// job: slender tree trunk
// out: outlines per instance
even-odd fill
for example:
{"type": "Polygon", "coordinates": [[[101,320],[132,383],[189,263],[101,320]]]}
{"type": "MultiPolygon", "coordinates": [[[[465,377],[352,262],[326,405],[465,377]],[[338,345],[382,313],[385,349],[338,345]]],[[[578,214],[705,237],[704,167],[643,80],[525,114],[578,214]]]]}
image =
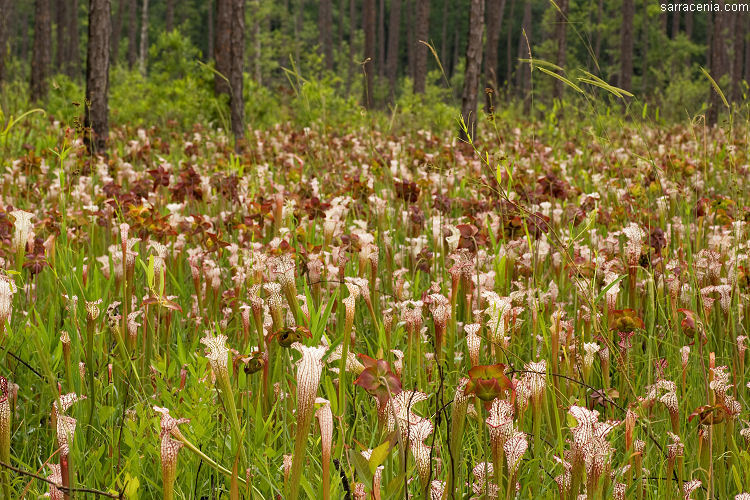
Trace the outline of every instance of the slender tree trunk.
{"type": "Polygon", "coordinates": [[[648,91],[648,85],[649,79],[648,75],[649,69],[648,59],[649,45],[650,21],[648,13],[648,7],[651,0],[644,0],[643,7],[642,44],[643,48],[642,61],[642,71],[641,90],[644,95],[646,95],[648,91]]]}
{"type": "Polygon", "coordinates": [[[375,38],[376,26],[376,9],[375,0],[364,0],[363,5],[363,25],[365,40],[363,69],[364,73],[364,86],[363,105],[368,109],[372,108],[373,101],[374,73],[375,70],[373,62],[376,56],[376,42],[375,38]]]}
{"type": "Polygon", "coordinates": [[[429,32],[430,0],[416,0],[416,28],[414,44],[414,69],[415,73],[414,80],[414,93],[424,93],[426,82],[428,48],[423,42],[429,42],[429,32]]]}
{"type": "Polygon", "coordinates": [[[216,0],[216,15],[215,38],[214,52],[215,68],[218,74],[215,77],[215,92],[218,94],[230,94],[230,89],[228,81],[231,70],[231,43],[232,21],[232,0],[216,0]]]}
{"type": "Polygon", "coordinates": [[[378,75],[385,76],[386,70],[386,41],[385,18],[386,13],[385,4],[385,0],[379,0],[378,27],[377,35],[378,55],[376,62],[378,75]]]}
{"type": "Polygon", "coordinates": [[[214,55],[214,0],[208,0],[207,5],[207,56],[208,60],[213,59],[214,55]]]}
{"type": "MultiPolygon", "coordinates": [[[[713,79],[720,84],[723,76],[728,73],[728,58],[727,47],[728,21],[729,15],[723,12],[714,12],[712,18],[712,34],[711,57],[710,72],[713,79]]],[[[718,121],[719,113],[723,105],[721,98],[711,85],[708,86],[711,94],[709,108],[707,112],[707,123],[714,126],[718,121]]]]}
{"type": "Polygon", "coordinates": [[[57,1],[55,4],[56,43],[55,60],[55,66],[58,70],[64,67],[66,63],[67,47],[65,41],[65,35],[67,31],[67,20],[66,3],[57,1]]]}
{"type": "Polygon", "coordinates": [[[399,53],[400,20],[401,10],[401,0],[391,0],[388,37],[387,58],[387,76],[389,81],[390,95],[391,103],[395,100],[398,71],[399,53]]]}
{"type": "Polygon", "coordinates": [[[78,19],[79,5],[78,0],[71,0],[67,18],[67,39],[66,72],[69,77],[77,79],[81,77],[81,68],[79,48],[79,17],[78,19]]]}
{"type": "Polygon", "coordinates": [[[332,7],[331,0],[320,0],[320,4],[318,12],[319,16],[318,22],[319,30],[320,45],[324,60],[325,68],[331,72],[333,69],[333,53],[332,30],[333,21],[332,16],[332,7]]]}
{"type": "Polygon", "coordinates": [[[345,25],[346,27],[345,19],[346,7],[347,5],[346,0],[339,0],[338,14],[336,23],[337,27],[336,34],[337,34],[336,45],[338,47],[342,47],[345,39],[345,25]]]}
{"type": "Polygon", "coordinates": [[[415,15],[414,14],[415,8],[414,4],[416,0],[406,0],[406,17],[407,51],[407,75],[413,80],[415,76],[415,52],[414,19],[415,15]]]}
{"type": "Polygon", "coordinates": [[[245,33],[245,0],[231,0],[232,4],[231,35],[231,50],[230,54],[231,64],[230,82],[231,86],[230,104],[231,110],[231,120],[232,130],[235,140],[235,151],[239,152],[241,148],[241,144],[244,137],[244,114],[243,81],[245,33]]]}
{"type": "MultiPolygon", "coordinates": [[[[257,14],[253,16],[252,36],[253,54],[253,72],[255,81],[258,85],[262,85],[262,56],[260,30],[261,22],[260,15],[257,14]]],[[[258,12],[260,4],[260,0],[252,0],[251,11],[258,12]]]]}
{"type": "Polygon", "coordinates": [[[174,28],[174,0],[166,0],[165,11],[165,27],[167,32],[171,32],[174,28]]]}
{"type": "MultiPolygon", "coordinates": [[[[569,0],[559,0],[559,10],[556,16],[557,19],[556,32],[557,51],[556,64],[563,69],[566,63],[567,47],[567,24],[569,0]]],[[[562,100],[564,88],[564,83],[558,79],[554,80],[553,96],[555,99],[562,100]]]]}
{"type": "Polygon", "coordinates": [[[31,101],[40,101],[46,98],[48,88],[47,81],[49,75],[51,60],[51,16],[49,0],[36,0],[35,5],[34,39],[31,74],[31,101]]]}
{"type": "Polygon", "coordinates": [[[119,54],[119,46],[122,29],[122,22],[125,16],[126,0],[118,0],[118,11],[117,15],[113,16],[112,23],[113,28],[112,33],[110,63],[111,66],[116,66],[119,54]]]}
{"type": "Polygon", "coordinates": [[[688,40],[692,40],[693,30],[693,14],[692,10],[685,13],[685,34],[688,40]]]}
{"type": "Polygon", "coordinates": [[[486,23],[487,27],[486,40],[486,47],[484,53],[484,70],[486,85],[486,102],[485,109],[488,114],[494,112],[494,104],[498,101],[497,91],[499,87],[498,76],[498,44],[500,35],[506,0],[486,0],[486,23]]]}
{"type": "MultiPolygon", "coordinates": [[[[453,47],[450,76],[453,75],[459,66],[462,55],[463,44],[463,40],[462,36],[464,32],[460,22],[454,22],[453,38],[454,42],[453,47]]],[[[455,8],[454,15],[458,16],[462,7],[456,3],[455,8]]]]}
{"type": "Polygon", "coordinates": [[[11,24],[10,20],[14,18],[13,14],[13,4],[12,0],[0,0],[0,12],[5,13],[0,18],[0,96],[3,95],[2,91],[3,83],[5,80],[5,63],[10,51],[9,50],[9,42],[10,38],[9,33],[11,28],[11,24]]]}
{"type": "Polygon", "coordinates": [[[85,120],[85,125],[91,132],[84,137],[90,153],[104,154],[108,137],[108,102],[110,37],[111,33],[110,18],[110,0],[89,0],[89,9],[88,36],[86,75],[86,99],[89,104],[86,109],[85,120]]]}
{"type": "Polygon", "coordinates": [[[745,19],[740,16],[733,16],[734,26],[735,32],[732,37],[733,60],[732,69],[732,100],[738,103],[742,96],[742,87],[741,83],[743,74],[744,50],[745,40],[747,34],[745,30],[745,19]]]}
{"type": "Polygon", "coordinates": [[[141,15],[142,15],[141,22],[140,52],[139,60],[140,70],[143,75],[146,75],[147,63],[148,41],[148,28],[149,24],[148,15],[149,0],[143,0],[141,15]]]}
{"type": "Polygon", "coordinates": [[[512,48],[513,34],[512,24],[514,21],[514,13],[516,0],[511,0],[509,15],[509,23],[506,44],[506,84],[508,91],[511,88],[513,79],[513,60],[512,56],[513,52],[512,48]]]}
{"type": "Polygon", "coordinates": [[[349,61],[347,67],[347,75],[346,92],[349,96],[353,79],[355,64],[355,39],[357,27],[356,8],[355,0],[349,0],[349,61]]]}
{"type": "Polygon", "coordinates": [[[447,39],[448,35],[447,31],[448,23],[448,7],[450,3],[448,0],[443,0],[441,19],[442,19],[441,32],[441,41],[440,56],[441,64],[445,65],[449,63],[448,54],[447,39]]]}
{"type": "MultiPolygon", "coordinates": [[[[519,36],[518,49],[518,59],[532,59],[531,51],[532,33],[532,7],[531,0],[524,0],[524,9],[521,32],[519,36]]],[[[524,112],[530,111],[531,97],[532,66],[528,63],[519,63],[517,67],[517,84],[524,102],[524,112]]]]}
{"type": "Polygon", "coordinates": [[[128,65],[131,70],[134,67],[137,61],[137,0],[122,0],[128,2],[128,65]]]}
{"type": "Polygon", "coordinates": [[[633,29],[634,7],[634,0],[623,0],[620,59],[621,58],[619,81],[619,87],[628,91],[632,90],[633,60],[633,29]]]}
{"type": "Polygon", "coordinates": [[[672,13],[671,33],[671,38],[674,39],[676,38],[679,32],[680,26],[680,15],[679,11],[676,11],[672,13]]]}
{"type": "Polygon", "coordinates": [[[471,0],[467,50],[466,55],[466,67],[464,84],[462,96],[462,116],[470,136],[475,137],[477,107],[482,58],[482,41],[484,29],[484,20],[485,0],[471,0]]]}

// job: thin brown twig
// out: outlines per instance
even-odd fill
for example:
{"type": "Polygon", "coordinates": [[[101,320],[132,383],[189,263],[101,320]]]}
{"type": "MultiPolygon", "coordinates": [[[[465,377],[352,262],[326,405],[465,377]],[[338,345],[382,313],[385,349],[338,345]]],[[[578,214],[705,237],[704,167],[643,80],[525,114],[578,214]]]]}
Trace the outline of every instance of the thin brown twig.
{"type": "Polygon", "coordinates": [[[90,488],[71,488],[65,487],[35,473],[21,469],[7,463],[0,461],[0,466],[22,475],[28,476],[54,486],[61,491],[69,493],[87,493],[121,500],[125,498],[123,492],[116,494],[90,488]]]}

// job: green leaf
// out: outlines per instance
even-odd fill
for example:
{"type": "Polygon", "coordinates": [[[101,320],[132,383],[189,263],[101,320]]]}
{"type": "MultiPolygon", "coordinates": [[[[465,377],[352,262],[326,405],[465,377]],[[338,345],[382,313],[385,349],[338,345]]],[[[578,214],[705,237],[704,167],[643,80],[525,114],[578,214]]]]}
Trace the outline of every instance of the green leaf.
{"type": "Polygon", "coordinates": [[[374,474],[370,471],[370,467],[368,462],[362,454],[354,449],[350,449],[348,453],[350,462],[354,464],[356,472],[364,484],[372,486],[374,474]]]}
{"type": "Polygon", "coordinates": [[[376,447],[372,452],[369,462],[369,468],[370,472],[374,475],[378,467],[383,464],[388,457],[389,453],[392,448],[392,444],[389,440],[376,447]]]}

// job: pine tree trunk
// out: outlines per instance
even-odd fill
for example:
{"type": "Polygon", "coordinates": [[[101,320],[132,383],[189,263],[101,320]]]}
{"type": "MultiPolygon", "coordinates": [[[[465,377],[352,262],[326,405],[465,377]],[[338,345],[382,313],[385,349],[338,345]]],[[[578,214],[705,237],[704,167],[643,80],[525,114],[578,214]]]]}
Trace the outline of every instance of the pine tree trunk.
{"type": "Polygon", "coordinates": [[[649,45],[650,20],[648,14],[648,7],[651,0],[644,0],[643,7],[642,43],[643,51],[641,59],[642,59],[642,71],[641,90],[644,95],[646,95],[648,91],[648,83],[650,79],[648,75],[649,71],[648,59],[649,45]]]}
{"type": "MultiPolygon", "coordinates": [[[[715,81],[720,84],[723,76],[728,73],[729,68],[727,47],[728,43],[729,19],[730,14],[723,12],[715,12],[713,17],[710,74],[715,81]]],[[[710,83],[709,88],[711,94],[709,108],[707,112],[707,123],[714,126],[718,121],[719,114],[723,106],[723,101],[710,83]]],[[[720,2],[723,8],[724,2],[720,2]]]]}
{"type": "Polygon", "coordinates": [[[387,76],[389,81],[390,95],[391,103],[395,100],[398,71],[399,53],[400,20],[401,10],[401,0],[391,0],[390,11],[388,39],[387,56],[387,76]]]}
{"type": "MultiPolygon", "coordinates": [[[[521,32],[519,36],[518,49],[518,59],[530,59],[532,56],[531,52],[532,28],[532,9],[531,0],[524,0],[524,9],[521,32]]],[[[531,95],[531,73],[532,69],[530,63],[519,63],[517,67],[517,86],[523,99],[525,112],[530,111],[531,95]]]]}
{"type": "Polygon", "coordinates": [[[428,48],[423,42],[429,42],[429,32],[430,0],[416,0],[416,11],[415,18],[416,24],[414,46],[414,93],[424,93],[426,84],[427,66],[428,48]]]}
{"type": "Polygon", "coordinates": [[[86,99],[90,105],[86,108],[85,125],[91,132],[84,137],[90,153],[104,154],[108,137],[108,113],[109,61],[111,28],[110,23],[110,0],[89,0],[88,39],[86,77],[86,99]]]}
{"type": "Polygon", "coordinates": [[[685,34],[688,40],[692,40],[693,30],[693,12],[689,11],[685,13],[685,34]]]}
{"type": "Polygon", "coordinates": [[[374,74],[375,70],[373,62],[376,56],[376,42],[375,38],[376,24],[376,9],[375,0],[364,0],[363,5],[363,25],[365,40],[363,69],[365,82],[364,89],[363,102],[364,108],[371,109],[373,102],[374,74]]]}
{"type": "Polygon", "coordinates": [[[140,49],[139,63],[141,74],[146,75],[147,63],[148,41],[148,28],[149,24],[148,15],[149,0],[143,0],[142,4],[141,19],[141,26],[140,49]]]}
{"type": "MultiPolygon", "coordinates": [[[[513,80],[513,57],[512,59],[513,49],[512,45],[513,39],[511,26],[509,26],[506,43],[506,81],[507,89],[510,90],[513,80]]],[[[514,13],[516,0],[511,0],[509,14],[508,18],[510,23],[514,23],[514,13]]]]}
{"type": "Polygon", "coordinates": [[[0,12],[5,13],[0,18],[0,98],[3,94],[2,91],[3,83],[5,80],[5,66],[9,51],[9,42],[10,38],[9,33],[12,25],[11,21],[13,18],[13,0],[0,0],[0,12]]]}
{"type": "Polygon", "coordinates": [[[628,91],[632,90],[633,60],[633,29],[634,7],[634,0],[623,0],[620,58],[621,58],[619,81],[619,87],[628,91]]]}
{"type": "MultiPolygon", "coordinates": [[[[556,64],[563,69],[566,63],[567,47],[567,29],[569,0],[560,0],[558,4],[560,10],[556,14],[557,23],[555,36],[557,45],[557,51],[556,64]]],[[[553,96],[555,99],[562,100],[564,89],[564,83],[558,79],[554,80],[553,96]]]]}
{"type": "Polygon", "coordinates": [[[415,64],[414,62],[415,58],[414,15],[415,9],[414,4],[416,0],[405,0],[406,18],[407,52],[407,76],[414,80],[415,71],[414,68],[415,64]]]}
{"type": "Polygon", "coordinates": [[[486,0],[486,22],[487,26],[486,43],[486,47],[484,53],[484,69],[486,84],[486,101],[485,110],[489,113],[494,112],[494,107],[498,100],[497,91],[499,87],[498,76],[498,44],[501,30],[506,0],[486,0]]]}
{"type": "Polygon", "coordinates": [[[207,5],[207,57],[210,61],[214,56],[214,0],[208,0],[207,5]]]}
{"type": "Polygon", "coordinates": [[[378,54],[376,64],[378,75],[385,76],[386,64],[386,46],[385,23],[385,17],[386,13],[385,4],[385,0],[379,0],[378,27],[377,36],[378,54]]]}
{"type": "Polygon", "coordinates": [[[137,61],[137,4],[136,0],[122,0],[124,1],[128,1],[128,65],[131,70],[134,67],[137,61]]]}
{"type": "Polygon", "coordinates": [[[51,60],[51,16],[49,0],[36,0],[35,5],[34,37],[31,74],[31,101],[42,101],[46,96],[48,87],[47,80],[49,75],[51,60]]]}
{"type": "Polygon", "coordinates": [[[732,100],[738,103],[742,96],[742,87],[741,83],[743,74],[744,50],[745,40],[747,34],[745,30],[745,19],[740,16],[733,16],[735,32],[732,37],[733,60],[732,69],[732,100]]]}
{"type": "Polygon", "coordinates": [[[166,0],[165,11],[165,27],[167,32],[171,32],[174,28],[174,0],[166,0]]]}
{"type": "MultiPolygon", "coordinates": [[[[468,133],[471,137],[475,136],[478,95],[480,81],[482,57],[482,41],[484,29],[484,20],[485,0],[471,0],[467,50],[466,55],[466,66],[461,109],[463,119],[467,127],[468,133]]],[[[461,135],[465,134],[462,128],[461,135]]]]}
{"type": "Polygon", "coordinates": [[[231,0],[232,4],[231,35],[231,72],[230,76],[231,92],[230,101],[232,130],[235,140],[235,151],[240,152],[242,140],[244,137],[244,110],[243,87],[244,51],[245,39],[244,35],[245,29],[245,0],[231,0]]]}
{"type": "Polygon", "coordinates": [[[449,63],[447,43],[447,39],[448,35],[447,31],[448,23],[448,7],[450,3],[448,0],[443,0],[442,12],[441,17],[442,21],[441,32],[441,46],[439,55],[440,55],[441,64],[445,66],[449,63]]]}
{"type": "Polygon", "coordinates": [[[674,39],[676,38],[679,32],[680,26],[680,11],[676,11],[672,13],[671,34],[671,38],[674,39]]]}
{"type": "Polygon", "coordinates": [[[67,18],[67,39],[66,72],[71,78],[78,79],[81,75],[81,69],[79,49],[79,17],[78,19],[79,5],[78,0],[71,0],[71,3],[67,18]]]}
{"type": "MultiPolygon", "coordinates": [[[[258,85],[262,85],[262,63],[261,58],[262,56],[260,32],[261,20],[259,15],[254,15],[253,18],[252,35],[253,57],[253,72],[255,81],[258,85]]],[[[251,7],[252,11],[257,12],[260,4],[260,0],[253,0],[251,7]]]]}
{"type": "Polygon", "coordinates": [[[66,3],[57,1],[55,5],[56,44],[55,59],[55,67],[59,69],[64,67],[67,49],[65,41],[65,36],[67,29],[67,20],[66,3]]]}
{"type": "Polygon", "coordinates": [[[318,12],[319,16],[318,20],[320,44],[321,49],[324,60],[325,68],[331,72],[333,69],[333,53],[332,30],[333,21],[332,16],[332,7],[331,0],[320,0],[320,6],[318,12]]]}
{"type": "Polygon", "coordinates": [[[118,0],[118,11],[117,15],[113,16],[112,23],[113,27],[112,32],[112,37],[110,61],[110,65],[114,67],[117,63],[119,54],[119,46],[122,29],[122,24],[125,14],[126,0],[118,0]]]}
{"type": "Polygon", "coordinates": [[[349,0],[349,32],[348,30],[349,38],[349,61],[347,67],[347,71],[346,92],[349,96],[353,79],[355,64],[355,39],[357,27],[356,8],[355,0],[349,0]]]}
{"type": "Polygon", "coordinates": [[[216,0],[216,16],[214,54],[215,68],[218,74],[215,77],[215,92],[218,94],[230,94],[230,88],[227,80],[230,76],[231,68],[231,43],[232,21],[232,0],[216,0]]]}

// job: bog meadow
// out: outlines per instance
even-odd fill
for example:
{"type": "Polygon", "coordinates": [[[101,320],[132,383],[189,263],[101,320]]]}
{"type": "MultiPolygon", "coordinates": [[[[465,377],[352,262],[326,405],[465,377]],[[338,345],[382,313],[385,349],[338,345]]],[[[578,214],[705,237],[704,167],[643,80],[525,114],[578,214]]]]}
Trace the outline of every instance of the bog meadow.
{"type": "Polygon", "coordinates": [[[726,0],[658,4],[653,0],[73,0],[0,1],[0,498],[7,499],[455,499],[750,499],[750,154],[750,5],[726,0]]]}

